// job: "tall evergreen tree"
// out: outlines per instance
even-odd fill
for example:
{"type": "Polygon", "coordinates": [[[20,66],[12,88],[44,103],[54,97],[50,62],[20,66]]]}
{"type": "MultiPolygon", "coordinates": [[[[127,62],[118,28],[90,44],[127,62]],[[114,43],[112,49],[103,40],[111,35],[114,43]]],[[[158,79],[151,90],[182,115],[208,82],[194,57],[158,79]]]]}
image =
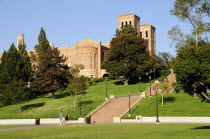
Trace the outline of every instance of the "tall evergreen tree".
{"type": "Polygon", "coordinates": [[[32,90],[38,94],[36,95],[41,95],[47,93],[52,93],[52,97],[54,98],[54,92],[63,89],[67,86],[69,73],[67,65],[65,63],[66,59],[62,56],[60,56],[60,53],[58,49],[56,48],[51,48],[48,41],[46,37],[45,31],[42,28],[39,35],[38,39],[40,44],[35,46],[36,51],[38,54],[38,65],[37,70],[34,75],[35,80],[34,81],[32,84],[32,90]]]}
{"type": "Polygon", "coordinates": [[[14,45],[13,43],[10,48],[7,52],[4,52],[4,53],[1,60],[2,60],[0,65],[1,69],[0,78],[0,84],[1,88],[2,96],[3,101],[7,104],[14,103],[19,103],[19,104],[23,102],[28,98],[30,97],[30,90],[26,91],[27,89],[27,84],[29,80],[30,73],[30,63],[29,65],[25,64],[28,63],[27,61],[21,53],[19,53],[19,52],[14,45]],[[28,69],[29,67],[29,70],[26,69],[28,69]]]}

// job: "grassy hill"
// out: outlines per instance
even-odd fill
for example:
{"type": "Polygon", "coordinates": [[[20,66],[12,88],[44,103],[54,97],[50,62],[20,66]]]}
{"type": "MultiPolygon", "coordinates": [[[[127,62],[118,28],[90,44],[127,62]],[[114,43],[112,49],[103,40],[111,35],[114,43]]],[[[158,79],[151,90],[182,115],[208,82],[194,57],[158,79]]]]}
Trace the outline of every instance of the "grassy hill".
{"type": "MultiPolygon", "coordinates": [[[[78,104],[79,103],[79,99],[77,99],[76,109],[73,108],[73,97],[66,94],[68,93],[64,91],[62,92],[57,92],[56,94],[56,98],[58,99],[52,99],[50,94],[27,102],[21,105],[23,111],[22,112],[18,112],[18,105],[12,105],[4,107],[0,107],[0,119],[9,119],[40,118],[57,118],[60,111],[69,112],[70,115],[70,119],[77,119],[80,115],[78,104]]],[[[81,99],[82,101],[82,115],[83,117],[87,115],[99,106],[104,102],[105,102],[106,84],[105,82],[101,82],[94,85],[88,87],[86,94],[83,95],[81,99]]],[[[132,95],[139,94],[139,84],[133,84],[126,86],[119,84],[118,80],[107,81],[108,91],[108,96],[112,95],[121,96],[127,96],[129,91],[132,95]]],[[[140,86],[141,86],[142,91],[144,91],[149,87],[149,83],[145,83],[141,82],[140,86]]]]}
{"type": "MultiPolygon", "coordinates": [[[[193,97],[183,92],[179,93],[174,93],[167,95],[164,96],[164,102],[165,102],[164,106],[161,106],[161,97],[160,95],[158,99],[159,111],[159,116],[208,116],[206,117],[210,116],[209,109],[210,111],[210,103],[202,102],[201,101],[198,97],[193,97]]],[[[142,100],[137,106],[132,109],[132,114],[133,114],[131,118],[137,116],[135,115],[150,116],[156,116],[156,100],[155,96],[151,97],[148,97],[142,100]]]]}

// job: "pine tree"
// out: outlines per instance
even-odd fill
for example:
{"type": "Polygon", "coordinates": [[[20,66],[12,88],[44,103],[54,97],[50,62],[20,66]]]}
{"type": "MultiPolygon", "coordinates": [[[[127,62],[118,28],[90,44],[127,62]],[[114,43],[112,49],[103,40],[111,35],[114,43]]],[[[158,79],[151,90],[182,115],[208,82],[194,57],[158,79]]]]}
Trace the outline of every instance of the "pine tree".
{"type": "Polygon", "coordinates": [[[65,63],[66,59],[62,56],[60,56],[60,53],[58,49],[56,48],[51,48],[48,41],[46,37],[45,31],[44,31],[42,27],[38,38],[39,42],[39,45],[36,45],[36,51],[38,54],[38,65],[37,70],[34,75],[35,80],[34,81],[32,84],[32,90],[38,95],[42,95],[46,93],[52,93],[52,97],[54,98],[54,92],[66,88],[68,81],[68,76],[70,75],[67,66],[65,63]]]}
{"type": "MultiPolygon", "coordinates": [[[[26,52],[24,55],[19,52],[14,45],[13,43],[10,48],[6,53],[5,51],[1,59],[2,60],[0,65],[1,69],[0,78],[0,85],[2,96],[2,100],[7,104],[16,103],[20,104],[26,100],[31,96],[30,91],[27,87],[27,84],[30,78],[30,62],[26,61],[28,60],[24,57],[27,56],[27,52],[25,51],[26,52]]],[[[22,51],[23,53],[23,48],[22,51]]]]}

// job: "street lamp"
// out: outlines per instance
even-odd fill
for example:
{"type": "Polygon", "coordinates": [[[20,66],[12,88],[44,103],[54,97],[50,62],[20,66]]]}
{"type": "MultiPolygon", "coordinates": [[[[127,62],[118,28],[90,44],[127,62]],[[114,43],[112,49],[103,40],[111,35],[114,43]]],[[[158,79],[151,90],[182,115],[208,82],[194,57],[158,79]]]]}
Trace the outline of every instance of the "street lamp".
{"type": "Polygon", "coordinates": [[[139,74],[139,93],[141,93],[140,83],[141,77],[139,74]]]}
{"type": "Polygon", "coordinates": [[[129,117],[130,115],[130,92],[128,92],[129,100],[129,117]]]}
{"type": "Polygon", "coordinates": [[[150,84],[150,96],[152,96],[151,93],[151,76],[149,76],[150,84]]]}
{"type": "Polygon", "coordinates": [[[157,92],[161,92],[163,90],[156,88],[156,123],[159,123],[160,122],[158,116],[158,97],[157,92]]]}
{"type": "Polygon", "coordinates": [[[107,92],[107,77],[105,77],[106,85],[106,99],[105,97],[106,101],[108,99],[107,92]]]}
{"type": "Polygon", "coordinates": [[[82,117],[81,104],[82,106],[81,101],[81,95],[79,95],[80,97],[80,117],[82,117]]]}

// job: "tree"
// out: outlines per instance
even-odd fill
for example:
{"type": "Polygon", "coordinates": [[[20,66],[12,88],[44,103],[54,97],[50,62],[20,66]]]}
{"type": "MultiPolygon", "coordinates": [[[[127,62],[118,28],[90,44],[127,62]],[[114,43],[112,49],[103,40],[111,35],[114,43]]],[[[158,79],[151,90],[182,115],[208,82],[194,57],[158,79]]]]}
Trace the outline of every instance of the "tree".
{"type": "Polygon", "coordinates": [[[68,82],[68,78],[70,75],[68,67],[65,63],[66,59],[63,55],[60,55],[60,53],[58,49],[53,47],[51,48],[48,41],[46,37],[45,30],[44,32],[43,27],[40,32],[39,38],[39,45],[36,45],[36,51],[38,54],[38,62],[37,69],[34,74],[34,80],[32,84],[32,90],[37,93],[35,94],[42,95],[46,93],[52,93],[52,97],[55,98],[54,92],[61,90],[67,87],[68,82]]]}
{"type": "Polygon", "coordinates": [[[83,78],[82,77],[80,78],[74,78],[71,80],[70,80],[67,90],[71,92],[72,94],[73,92],[74,98],[74,110],[76,106],[77,95],[80,94],[84,93],[87,88],[87,86],[83,78]]]}
{"type": "Polygon", "coordinates": [[[120,34],[111,40],[110,45],[110,49],[107,56],[107,60],[105,61],[103,65],[106,69],[108,73],[112,75],[121,77],[121,78],[124,83],[124,85],[128,85],[128,82],[130,78],[134,75],[144,74],[145,72],[149,72],[154,67],[155,61],[154,57],[150,55],[145,46],[144,41],[141,37],[132,35],[130,34],[120,34]]]}
{"type": "Polygon", "coordinates": [[[2,96],[3,101],[7,104],[16,103],[21,103],[28,99],[31,94],[30,90],[27,89],[27,85],[31,75],[30,65],[29,58],[25,58],[27,57],[27,54],[21,46],[21,50],[19,51],[15,48],[14,44],[12,44],[9,50],[4,52],[2,57],[1,59],[0,70],[1,68],[0,79],[0,85],[2,96]]]}
{"type": "Polygon", "coordinates": [[[31,98],[32,98],[32,95],[29,88],[27,86],[25,82],[20,79],[21,80],[14,80],[9,83],[11,84],[7,84],[5,89],[3,93],[3,98],[5,102],[6,100],[6,103],[12,103],[10,102],[17,104],[19,104],[19,112],[21,112],[21,103],[22,103],[26,101],[31,98]]]}
{"type": "Polygon", "coordinates": [[[170,69],[171,64],[171,60],[172,56],[169,52],[158,52],[158,56],[165,62],[163,63],[166,68],[166,69],[170,69]]]}
{"type": "MultiPolygon", "coordinates": [[[[179,27],[180,26],[174,26],[176,27],[172,27],[172,29],[168,31],[168,35],[171,37],[169,38],[173,40],[171,41],[175,43],[175,47],[177,50],[178,51],[179,51],[185,48],[185,47],[195,45],[196,43],[195,39],[193,34],[184,34],[179,27]]],[[[206,38],[200,38],[198,41],[198,45],[201,46],[207,44],[208,40],[209,42],[208,37],[204,37],[206,38]]]]}
{"type": "Polygon", "coordinates": [[[122,27],[121,27],[120,31],[118,28],[116,31],[116,36],[120,35],[121,34],[131,34],[135,36],[139,35],[138,34],[138,32],[134,29],[132,25],[126,25],[122,27]]]}
{"type": "MultiPolygon", "coordinates": [[[[210,16],[210,5],[209,1],[205,0],[175,0],[173,9],[171,10],[171,14],[177,16],[181,21],[190,23],[192,25],[193,29],[192,33],[195,35],[195,39],[196,43],[195,43],[198,47],[199,37],[204,34],[202,33],[209,32],[210,30],[210,23],[208,18],[205,18],[210,16]]],[[[175,30],[174,29],[175,33],[171,33],[178,35],[180,33],[179,30],[175,30]],[[176,33],[178,32],[178,34],[176,33]]]]}
{"type": "Polygon", "coordinates": [[[170,92],[169,83],[164,81],[165,82],[160,82],[155,85],[154,88],[158,90],[155,91],[157,91],[160,96],[161,94],[162,100],[161,98],[162,102],[162,106],[164,106],[164,95],[171,93],[170,92]]]}
{"type": "Polygon", "coordinates": [[[210,49],[210,42],[209,44],[202,46],[189,46],[178,52],[176,59],[173,66],[174,66],[174,72],[177,73],[177,80],[180,85],[181,85],[185,92],[187,92],[192,95],[197,96],[197,92],[199,94],[202,92],[207,93],[209,92],[210,84],[210,55],[209,57],[210,49]]]}
{"type": "Polygon", "coordinates": [[[80,70],[84,69],[84,65],[80,64],[76,64],[70,68],[70,71],[71,75],[72,75],[76,78],[78,75],[80,71],[80,70]]]}

